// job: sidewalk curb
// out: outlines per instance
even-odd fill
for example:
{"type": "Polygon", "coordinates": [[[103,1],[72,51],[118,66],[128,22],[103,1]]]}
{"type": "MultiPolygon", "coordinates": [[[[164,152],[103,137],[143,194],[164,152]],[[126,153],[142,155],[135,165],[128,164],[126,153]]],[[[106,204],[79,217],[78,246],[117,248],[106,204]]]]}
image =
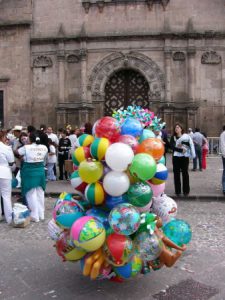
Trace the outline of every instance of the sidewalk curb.
{"type": "MultiPolygon", "coordinates": [[[[182,201],[193,201],[212,202],[220,202],[224,201],[225,204],[225,196],[221,194],[211,195],[191,195],[187,197],[184,196],[178,197],[176,195],[172,195],[168,194],[168,196],[177,201],[177,200],[182,201]]],[[[52,192],[46,192],[45,195],[45,197],[53,198],[57,198],[58,197],[60,193],[52,192]]],[[[21,195],[21,191],[20,190],[16,191],[15,190],[11,192],[13,196],[17,195],[21,195]]]]}

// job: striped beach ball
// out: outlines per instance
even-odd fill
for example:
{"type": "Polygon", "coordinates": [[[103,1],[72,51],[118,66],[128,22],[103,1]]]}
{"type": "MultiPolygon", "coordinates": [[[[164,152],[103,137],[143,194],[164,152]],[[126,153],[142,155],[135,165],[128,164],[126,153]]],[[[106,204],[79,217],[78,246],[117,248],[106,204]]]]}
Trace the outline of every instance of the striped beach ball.
{"type": "Polygon", "coordinates": [[[88,200],[91,205],[100,205],[104,202],[105,198],[105,193],[102,184],[98,182],[93,183],[89,184],[88,184],[86,188],[85,189],[85,196],[87,200],[88,200]]]}
{"type": "Polygon", "coordinates": [[[96,138],[91,145],[90,150],[92,157],[100,161],[104,159],[105,155],[106,152],[110,144],[110,141],[106,138],[96,138]]]}
{"type": "Polygon", "coordinates": [[[83,182],[78,173],[78,171],[76,171],[72,173],[70,178],[72,187],[74,188],[77,193],[78,191],[78,194],[83,194],[85,191],[86,186],[87,188],[87,183],[83,182]]]}
{"type": "Polygon", "coordinates": [[[151,183],[155,184],[156,185],[162,184],[163,183],[167,180],[168,176],[168,171],[167,167],[163,164],[162,163],[158,163],[156,167],[157,167],[156,173],[155,174],[153,178],[151,179],[151,183]]]}
{"type": "Polygon", "coordinates": [[[73,163],[77,166],[79,166],[80,163],[91,156],[90,153],[90,148],[88,147],[81,146],[76,149],[72,155],[72,157],[73,163]]]}
{"type": "Polygon", "coordinates": [[[94,141],[94,137],[92,135],[86,134],[82,134],[78,139],[79,145],[82,146],[90,146],[90,144],[94,141]]]}

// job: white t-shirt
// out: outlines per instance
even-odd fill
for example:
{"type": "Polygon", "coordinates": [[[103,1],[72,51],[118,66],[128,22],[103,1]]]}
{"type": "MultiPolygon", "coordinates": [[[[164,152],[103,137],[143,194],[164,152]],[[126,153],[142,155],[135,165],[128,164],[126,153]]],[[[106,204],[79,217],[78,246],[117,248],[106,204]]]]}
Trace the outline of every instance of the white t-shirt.
{"type": "Polygon", "coordinates": [[[59,140],[56,134],[52,133],[51,134],[47,134],[48,138],[50,138],[54,144],[55,143],[57,146],[59,144],[59,140]]]}
{"type": "Polygon", "coordinates": [[[48,158],[47,162],[50,163],[55,163],[57,162],[56,153],[56,147],[55,149],[54,145],[50,145],[49,149],[50,151],[48,154],[48,158]],[[51,152],[51,154],[54,153],[54,155],[50,155],[51,152]]]}
{"type": "Polygon", "coordinates": [[[25,162],[34,163],[39,162],[43,162],[48,152],[47,146],[39,144],[40,145],[38,145],[34,143],[32,144],[26,145],[18,149],[18,153],[22,156],[25,162]]]}
{"type": "Polygon", "coordinates": [[[13,152],[11,147],[4,144],[5,143],[0,142],[0,178],[8,179],[12,179],[12,174],[11,169],[9,165],[9,163],[13,163],[15,161],[13,152]]]}

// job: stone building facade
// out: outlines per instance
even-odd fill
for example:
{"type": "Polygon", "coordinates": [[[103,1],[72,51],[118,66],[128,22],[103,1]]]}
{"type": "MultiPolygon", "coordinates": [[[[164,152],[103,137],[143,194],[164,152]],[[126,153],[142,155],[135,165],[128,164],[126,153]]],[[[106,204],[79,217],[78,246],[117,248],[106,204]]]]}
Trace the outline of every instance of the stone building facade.
{"type": "Polygon", "coordinates": [[[218,136],[225,121],[225,0],[192,0],[186,1],[174,0],[6,0],[0,0],[0,27],[0,120],[6,128],[18,124],[27,125],[32,123],[36,126],[42,123],[58,128],[66,124],[80,125],[87,121],[93,122],[105,114],[110,114],[113,110],[129,104],[138,104],[152,109],[166,121],[170,132],[175,122],[182,122],[186,128],[198,126],[210,136],[218,136]]]}

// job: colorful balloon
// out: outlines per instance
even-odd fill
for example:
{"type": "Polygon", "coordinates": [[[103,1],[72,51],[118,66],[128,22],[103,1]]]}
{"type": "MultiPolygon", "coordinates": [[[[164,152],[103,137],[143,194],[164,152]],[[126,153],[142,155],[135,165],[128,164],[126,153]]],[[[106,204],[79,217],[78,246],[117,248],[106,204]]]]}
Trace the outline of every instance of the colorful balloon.
{"type": "Polygon", "coordinates": [[[105,229],[108,229],[110,226],[108,220],[108,212],[104,211],[101,209],[93,207],[93,208],[90,209],[86,211],[86,216],[91,216],[96,218],[97,219],[104,225],[105,229]]]}
{"type": "Polygon", "coordinates": [[[156,162],[161,163],[164,165],[166,165],[166,161],[165,156],[163,156],[156,162]]]}
{"type": "Polygon", "coordinates": [[[104,251],[106,256],[106,260],[111,264],[115,266],[121,266],[125,264],[130,258],[132,254],[133,248],[133,244],[132,240],[128,237],[120,234],[112,233],[106,239],[106,241],[103,248],[104,251]]]}
{"type": "Polygon", "coordinates": [[[141,135],[143,130],[141,122],[136,119],[132,118],[126,118],[121,127],[121,134],[124,135],[131,135],[135,137],[137,137],[141,135]]]}
{"type": "Polygon", "coordinates": [[[151,155],[143,153],[141,153],[135,155],[130,167],[129,168],[131,175],[135,176],[142,180],[147,180],[151,179],[154,175],[156,171],[156,163],[154,159],[151,155]]]}
{"type": "Polygon", "coordinates": [[[149,138],[145,140],[139,145],[138,145],[137,149],[137,153],[146,153],[152,156],[155,160],[159,160],[164,154],[165,151],[163,142],[160,139],[156,138],[149,138]]]}
{"type": "Polygon", "coordinates": [[[125,203],[127,202],[125,196],[121,195],[122,196],[113,196],[107,195],[106,198],[106,207],[110,210],[111,210],[116,206],[120,204],[125,203]]]}
{"type": "Polygon", "coordinates": [[[103,167],[102,163],[94,160],[90,160],[90,159],[86,161],[82,161],[79,167],[78,172],[79,175],[84,182],[88,183],[92,183],[96,182],[102,177],[103,173],[103,167]]]}
{"type": "Polygon", "coordinates": [[[105,193],[102,184],[98,182],[88,184],[85,190],[85,197],[92,206],[95,205],[100,205],[104,202],[105,198],[105,193]]]}
{"type": "Polygon", "coordinates": [[[80,259],[85,255],[86,255],[86,251],[85,251],[82,249],[75,247],[73,243],[70,238],[69,232],[68,231],[64,231],[56,242],[56,244],[55,244],[58,255],[62,257],[64,261],[76,261],[80,259]]]}
{"type": "Polygon", "coordinates": [[[111,227],[116,233],[124,235],[130,235],[137,231],[139,227],[140,223],[140,215],[137,209],[132,205],[128,203],[122,203],[124,204],[120,204],[113,208],[109,215],[109,223],[111,227]]]}
{"type": "Polygon", "coordinates": [[[148,184],[144,182],[138,182],[136,183],[131,185],[128,191],[127,192],[128,203],[129,203],[137,207],[143,207],[150,203],[153,195],[153,194],[152,190],[149,184],[148,184]]]}
{"type": "Polygon", "coordinates": [[[156,167],[156,172],[154,176],[151,180],[152,183],[156,185],[157,185],[161,184],[167,180],[168,176],[168,170],[166,166],[161,163],[158,163],[156,167]]]}
{"type": "Polygon", "coordinates": [[[177,206],[176,202],[165,194],[162,195],[157,197],[154,197],[151,211],[156,214],[156,215],[162,219],[163,224],[165,224],[171,221],[173,217],[174,218],[175,218],[177,214],[177,206]]]}
{"type": "Polygon", "coordinates": [[[106,193],[112,196],[120,196],[125,193],[126,193],[129,187],[130,183],[129,179],[126,173],[122,172],[110,171],[112,172],[107,173],[104,178],[103,181],[103,186],[106,193]]]}
{"type": "Polygon", "coordinates": [[[55,220],[58,225],[63,228],[69,229],[75,221],[84,215],[83,209],[75,202],[71,201],[64,200],[64,201],[55,207],[55,220]]]}
{"type": "Polygon", "coordinates": [[[78,194],[83,195],[84,191],[85,193],[85,188],[87,187],[87,183],[82,180],[79,175],[78,171],[74,171],[71,175],[70,180],[71,184],[74,189],[78,194]]]}
{"type": "Polygon", "coordinates": [[[97,137],[104,137],[108,139],[110,140],[108,141],[114,142],[117,140],[120,134],[120,126],[118,121],[111,117],[107,116],[105,117],[104,117],[99,120],[98,121],[95,127],[95,133],[97,137]]]}
{"type": "Polygon", "coordinates": [[[149,129],[144,129],[138,141],[140,143],[141,143],[145,140],[149,138],[155,138],[155,135],[153,131],[149,129]]]}
{"type": "Polygon", "coordinates": [[[112,170],[117,171],[125,171],[130,163],[132,162],[134,155],[133,150],[128,145],[121,143],[115,143],[111,145],[110,145],[106,152],[105,159],[107,164],[112,170]]]}
{"type": "Polygon", "coordinates": [[[95,139],[91,145],[90,150],[92,157],[100,161],[105,159],[105,154],[107,150],[110,145],[110,141],[106,138],[95,138],[95,139]]]}
{"type": "Polygon", "coordinates": [[[153,196],[156,197],[160,196],[164,191],[165,189],[165,183],[159,184],[160,185],[155,185],[150,182],[148,182],[151,187],[153,192],[153,196]]]}
{"type": "Polygon", "coordinates": [[[179,246],[185,245],[189,243],[192,237],[192,233],[190,225],[185,221],[180,219],[174,219],[164,225],[163,227],[163,231],[166,236],[176,244],[179,246]]]}
{"type": "Polygon", "coordinates": [[[134,153],[135,153],[138,146],[138,142],[136,138],[134,136],[130,135],[121,135],[117,140],[117,142],[119,142],[129,145],[132,149],[134,153]]]}
{"type": "Polygon", "coordinates": [[[63,229],[59,227],[56,223],[54,219],[51,219],[48,223],[48,233],[50,238],[55,241],[59,240],[60,237],[63,231],[63,229]]]}
{"type": "Polygon", "coordinates": [[[79,136],[78,141],[80,146],[90,146],[94,140],[94,137],[92,135],[86,134],[81,134],[83,135],[79,136]]]}
{"type": "Polygon", "coordinates": [[[136,252],[140,255],[141,259],[146,262],[146,261],[150,261],[155,259],[158,258],[162,250],[163,245],[162,241],[153,233],[152,236],[149,232],[144,231],[138,234],[137,234],[134,240],[135,248],[136,252]]]}
{"type": "Polygon", "coordinates": [[[91,156],[90,152],[90,148],[88,147],[78,147],[74,152],[72,155],[72,159],[73,163],[77,166],[79,166],[80,163],[85,160],[91,156]]]}
{"type": "Polygon", "coordinates": [[[128,279],[137,275],[141,271],[142,267],[142,262],[141,258],[137,255],[133,255],[130,259],[125,265],[117,267],[114,267],[113,269],[117,275],[123,278],[124,279],[128,279]]]}
{"type": "Polygon", "coordinates": [[[76,246],[81,248],[88,252],[91,252],[96,250],[100,248],[103,244],[105,240],[106,233],[103,224],[97,219],[91,216],[85,216],[78,219],[78,220],[73,223],[71,230],[71,237],[73,241],[76,246]]]}

